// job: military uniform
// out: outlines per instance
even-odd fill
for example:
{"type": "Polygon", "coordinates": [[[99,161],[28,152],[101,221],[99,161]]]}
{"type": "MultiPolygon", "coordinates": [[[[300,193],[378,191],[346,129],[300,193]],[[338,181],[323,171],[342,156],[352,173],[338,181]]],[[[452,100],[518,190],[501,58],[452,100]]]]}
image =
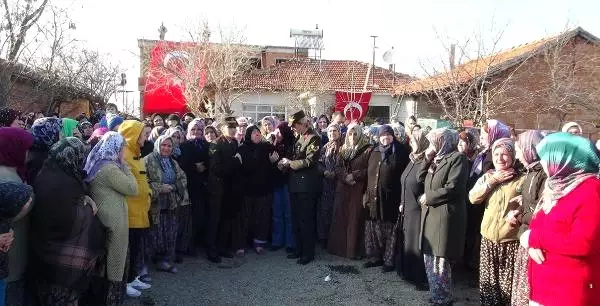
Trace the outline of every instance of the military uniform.
{"type": "MultiPolygon", "coordinates": [[[[321,185],[321,174],[318,168],[318,162],[321,150],[321,138],[311,127],[304,134],[298,135],[294,149],[293,159],[289,163],[290,170],[289,183],[289,187],[292,216],[292,225],[295,238],[297,242],[296,253],[290,255],[289,258],[300,258],[297,263],[306,264],[314,259],[316,239],[316,208],[320,193],[321,185]]],[[[295,113],[291,120],[292,125],[304,117],[304,112],[295,113]]]]}

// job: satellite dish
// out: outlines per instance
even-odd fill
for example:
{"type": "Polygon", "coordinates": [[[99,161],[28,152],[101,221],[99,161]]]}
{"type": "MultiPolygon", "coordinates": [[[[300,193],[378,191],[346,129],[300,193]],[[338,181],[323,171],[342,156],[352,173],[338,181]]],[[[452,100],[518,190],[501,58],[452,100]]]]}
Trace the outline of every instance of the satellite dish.
{"type": "Polygon", "coordinates": [[[383,54],[383,58],[384,62],[391,65],[391,64],[395,64],[395,58],[394,60],[395,55],[395,51],[393,47],[391,49],[387,51],[383,54]]]}

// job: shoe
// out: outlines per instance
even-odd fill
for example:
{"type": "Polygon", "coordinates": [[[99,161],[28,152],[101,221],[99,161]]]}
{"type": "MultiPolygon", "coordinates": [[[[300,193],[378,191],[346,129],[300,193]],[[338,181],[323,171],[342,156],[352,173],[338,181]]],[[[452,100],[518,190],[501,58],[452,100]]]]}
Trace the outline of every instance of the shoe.
{"type": "Polygon", "coordinates": [[[286,248],[286,253],[291,254],[291,253],[295,253],[296,252],[295,248],[287,247],[286,248]]]}
{"type": "Polygon", "coordinates": [[[363,264],[364,269],[365,268],[370,268],[380,266],[384,265],[382,261],[378,261],[374,262],[369,261],[363,264]]]}
{"type": "Polygon", "coordinates": [[[301,257],[300,254],[294,253],[290,253],[292,254],[288,254],[287,257],[289,259],[297,259],[301,257]]]}
{"type": "Polygon", "coordinates": [[[135,280],[128,284],[130,286],[137,290],[146,290],[151,288],[152,286],[141,281],[138,276],[135,280]]]}
{"type": "Polygon", "coordinates": [[[178,254],[179,255],[176,255],[174,262],[178,264],[184,263],[183,262],[183,258],[182,256],[178,254]]]}
{"type": "Polygon", "coordinates": [[[265,251],[263,247],[258,246],[254,248],[255,252],[259,255],[264,255],[265,251]]]}
{"type": "Polygon", "coordinates": [[[296,263],[301,265],[305,265],[313,261],[313,259],[307,258],[300,258],[302,259],[298,259],[296,263]]]}
{"type": "Polygon", "coordinates": [[[236,257],[241,258],[245,257],[245,250],[243,249],[239,249],[241,250],[237,250],[236,253],[236,257]]]}
{"type": "Polygon", "coordinates": [[[219,255],[215,254],[207,254],[207,259],[212,262],[215,263],[221,263],[221,257],[219,255]]]}
{"type": "Polygon", "coordinates": [[[146,274],[141,275],[137,278],[142,282],[148,284],[150,284],[152,281],[152,279],[149,274],[148,275],[146,271],[146,274]]]}
{"type": "Polygon", "coordinates": [[[429,287],[428,284],[419,284],[415,286],[415,289],[418,291],[429,291],[429,287]]]}
{"type": "Polygon", "coordinates": [[[394,267],[392,266],[383,265],[382,268],[382,273],[386,273],[390,272],[394,270],[394,267]]]}
{"type": "Polygon", "coordinates": [[[140,291],[134,288],[129,284],[128,284],[126,288],[126,293],[128,297],[136,298],[141,296],[142,294],[140,291]]]}
{"type": "Polygon", "coordinates": [[[283,246],[278,246],[272,245],[269,247],[269,251],[274,252],[279,251],[282,247],[283,246]]]}

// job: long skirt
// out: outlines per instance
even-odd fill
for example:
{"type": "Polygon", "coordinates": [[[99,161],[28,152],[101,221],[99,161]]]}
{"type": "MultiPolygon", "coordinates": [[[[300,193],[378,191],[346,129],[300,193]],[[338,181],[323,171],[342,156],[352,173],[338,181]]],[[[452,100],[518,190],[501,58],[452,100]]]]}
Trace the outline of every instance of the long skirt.
{"type": "Polygon", "coordinates": [[[66,287],[38,282],[35,284],[35,288],[37,299],[37,303],[42,306],[59,305],[71,306],[72,305],[77,305],[80,297],[80,292],[66,287]]]}
{"type": "Polygon", "coordinates": [[[527,306],[529,303],[529,295],[530,291],[527,272],[528,270],[528,263],[529,255],[527,249],[519,246],[517,253],[514,266],[514,270],[511,301],[511,305],[516,306],[527,306]]]}
{"type": "Polygon", "coordinates": [[[394,231],[396,227],[394,223],[380,220],[367,220],[365,223],[365,246],[367,259],[372,262],[378,262],[383,261],[384,266],[394,267],[394,260],[397,236],[394,231]]]}
{"type": "Polygon", "coordinates": [[[452,267],[450,262],[447,258],[424,254],[424,261],[425,269],[428,281],[431,298],[430,300],[433,304],[440,305],[448,304],[452,302],[452,267]]]}
{"type": "Polygon", "coordinates": [[[327,241],[329,237],[330,232],[330,228],[332,224],[334,202],[335,198],[336,182],[337,181],[325,178],[324,177],[323,182],[322,192],[319,201],[317,205],[317,237],[319,241],[327,241]]]}
{"type": "Polygon", "coordinates": [[[515,260],[519,246],[519,242],[515,241],[503,243],[496,243],[482,237],[481,243],[480,266],[480,297],[482,305],[508,305],[511,301],[511,294],[513,277],[515,260]]]}
{"type": "Polygon", "coordinates": [[[177,210],[161,210],[158,224],[153,225],[152,229],[153,247],[153,255],[160,259],[161,259],[170,263],[175,259],[175,255],[178,229],[178,215],[177,210]]]}
{"type": "Polygon", "coordinates": [[[195,235],[193,223],[196,220],[193,220],[192,207],[191,205],[186,205],[178,208],[177,227],[178,225],[177,236],[176,251],[180,253],[188,254],[193,251],[193,248],[195,248],[194,241],[195,235]]]}

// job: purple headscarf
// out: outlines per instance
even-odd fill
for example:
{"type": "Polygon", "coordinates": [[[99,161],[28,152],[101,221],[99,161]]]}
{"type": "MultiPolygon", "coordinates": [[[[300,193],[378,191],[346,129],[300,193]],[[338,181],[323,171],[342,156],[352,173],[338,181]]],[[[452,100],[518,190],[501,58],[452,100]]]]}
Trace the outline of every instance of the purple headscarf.
{"type": "Polygon", "coordinates": [[[187,130],[186,140],[191,140],[195,139],[195,135],[194,137],[191,133],[192,128],[196,127],[204,131],[205,125],[204,119],[198,118],[197,119],[193,119],[188,125],[187,130]]]}
{"type": "Polygon", "coordinates": [[[537,153],[536,147],[541,141],[544,137],[540,131],[536,130],[528,130],[518,135],[517,139],[519,147],[522,152],[524,163],[526,163],[527,169],[539,162],[539,157],[537,153]]]}
{"type": "Polygon", "coordinates": [[[83,170],[87,173],[85,180],[84,181],[88,183],[92,181],[103,166],[108,163],[116,163],[122,170],[124,166],[121,162],[120,157],[120,153],[125,144],[125,140],[118,132],[109,131],[104,135],[91,151],[87,158],[86,163],[83,170]]]}
{"type": "Polygon", "coordinates": [[[495,141],[501,138],[510,138],[511,136],[509,127],[501,121],[492,119],[493,120],[487,120],[487,129],[485,129],[488,134],[487,143],[485,149],[489,149],[495,141]]]}

